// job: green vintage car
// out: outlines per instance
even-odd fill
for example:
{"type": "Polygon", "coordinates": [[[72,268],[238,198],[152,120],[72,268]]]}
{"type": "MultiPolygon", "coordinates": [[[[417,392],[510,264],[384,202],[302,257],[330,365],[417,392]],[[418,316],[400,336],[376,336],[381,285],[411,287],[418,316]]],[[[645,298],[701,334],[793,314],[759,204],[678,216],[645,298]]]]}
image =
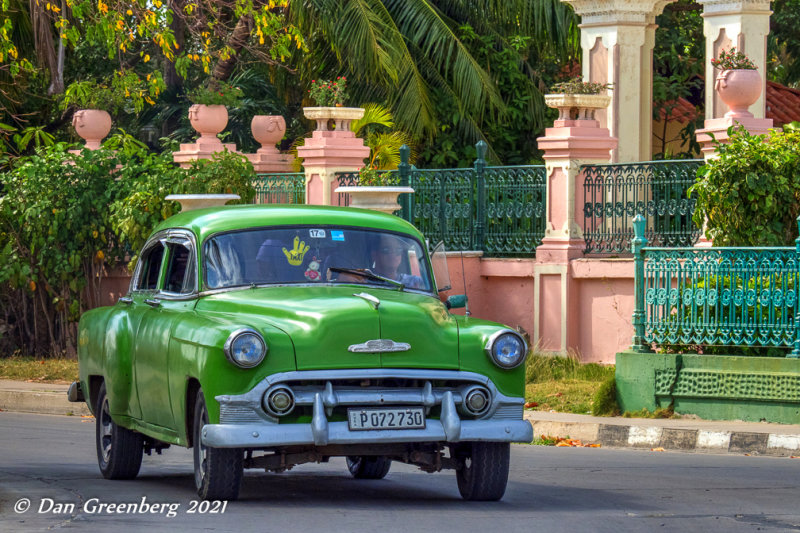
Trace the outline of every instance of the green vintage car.
{"type": "Polygon", "coordinates": [[[279,471],[343,455],[354,478],[380,479],[386,475],[393,460],[413,464],[429,472],[455,468],[460,495],[469,500],[499,500],[505,492],[509,469],[510,442],[531,442],[532,427],[523,417],[524,363],[528,346],[518,333],[496,323],[452,314],[437,296],[447,265],[441,249],[429,256],[422,233],[398,217],[358,209],[310,206],[232,206],[183,212],[163,222],[152,234],[139,256],[128,294],[112,306],[91,310],[82,316],[79,327],[80,380],[70,386],[69,399],[86,402],[96,417],[97,458],[103,477],[126,480],[137,476],[144,452],[160,451],[172,444],[193,448],[196,487],[201,498],[220,500],[237,498],[244,467],[279,471]]]}

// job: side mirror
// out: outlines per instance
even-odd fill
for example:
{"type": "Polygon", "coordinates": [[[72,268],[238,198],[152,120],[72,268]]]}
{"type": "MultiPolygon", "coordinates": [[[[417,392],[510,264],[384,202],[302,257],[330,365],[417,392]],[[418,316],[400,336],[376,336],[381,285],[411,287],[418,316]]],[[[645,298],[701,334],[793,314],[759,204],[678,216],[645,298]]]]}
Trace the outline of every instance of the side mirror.
{"type": "Polygon", "coordinates": [[[450,295],[446,300],[445,305],[448,310],[458,308],[465,308],[467,304],[467,295],[450,295]]]}

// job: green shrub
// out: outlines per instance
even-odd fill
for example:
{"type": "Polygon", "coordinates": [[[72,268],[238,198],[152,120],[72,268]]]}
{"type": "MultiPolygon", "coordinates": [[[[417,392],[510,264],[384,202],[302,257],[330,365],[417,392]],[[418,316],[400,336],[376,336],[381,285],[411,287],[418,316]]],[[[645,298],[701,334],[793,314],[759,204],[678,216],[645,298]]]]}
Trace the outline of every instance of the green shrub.
{"type": "Polygon", "coordinates": [[[707,221],[707,236],[713,240],[715,246],[780,246],[793,245],[798,232],[796,219],[800,213],[800,173],[796,172],[800,164],[800,131],[773,131],[768,138],[763,135],[750,135],[743,127],[735,131],[732,127],[729,131],[729,142],[725,144],[714,143],[720,157],[711,160],[698,171],[699,177],[688,193],[697,193],[697,203],[693,220],[700,226],[707,221]]]}
{"type": "Polygon", "coordinates": [[[6,353],[17,351],[32,355],[74,354],[76,343],[76,324],[81,312],[100,303],[100,283],[108,267],[112,267],[140,248],[154,227],[179,209],[178,203],[163,200],[169,193],[238,193],[246,203],[254,197],[252,165],[242,156],[231,153],[218,154],[212,161],[195,162],[189,169],[178,168],[172,161],[172,151],[153,154],[124,134],[111,138],[115,149],[84,150],[77,155],[69,153],[66,143],[40,148],[34,155],[16,160],[13,170],[0,174],[0,188],[6,192],[0,199],[0,348],[6,353]]]}
{"type": "Polygon", "coordinates": [[[615,377],[613,376],[604,381],[593,397],[592,410],[592,415],[597,416],[615,416],[619,415],[620,411],[616,396],[616,386],[615,377]]]}

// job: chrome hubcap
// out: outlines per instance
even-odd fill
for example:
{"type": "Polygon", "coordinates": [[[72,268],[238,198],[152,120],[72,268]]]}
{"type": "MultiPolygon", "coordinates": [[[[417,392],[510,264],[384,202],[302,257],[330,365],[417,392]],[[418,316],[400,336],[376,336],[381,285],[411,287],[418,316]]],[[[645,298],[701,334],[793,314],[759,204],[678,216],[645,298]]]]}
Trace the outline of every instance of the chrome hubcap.
{"type": "Polygon", "coordinates": [[[100,442],[103,462],[108,463],[110,458],[113,433],[113,422],[110,417],[107,397],[105,397],[102,404],[99,422],[101,426],[100,442]]]}
{"type": "Polygon", "coordinates": [[[204,406],[199,418],[200,422],[195,429],[194,449],[195,477],[196,485],[198,489],[202,487],[207,467],[208,455],[208,449],[202,442],[202,429],[206,424],[208,420],[207,413],[204,406]]]}

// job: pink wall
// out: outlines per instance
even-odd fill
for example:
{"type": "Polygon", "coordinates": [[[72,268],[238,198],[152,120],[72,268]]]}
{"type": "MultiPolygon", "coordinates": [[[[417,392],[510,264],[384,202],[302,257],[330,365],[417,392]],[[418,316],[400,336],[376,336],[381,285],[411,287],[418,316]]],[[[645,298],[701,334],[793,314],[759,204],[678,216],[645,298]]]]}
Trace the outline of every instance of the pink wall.
{"type": "MultiPolygon", "coordinates": [[[[567,329],[567,348],[575,352],[585,362],[613,363],[617,352],[625,350],[630,346],[633,333],[631,318],[634,306],[633,293],[633,262],[629,259],[608,259],[582,258],[572,260],[563,272],[554,272],[551,263],[538,263],[533,259],[484,259],[472,253],[464,253],[463,262],[457,253],[450,253],[448,257],[448,266],[453,288],[441,297],[464,293],[462,272],[466,272],[466,289],[472,316],[499,322],[514,328],[520,327],[530,334],[532,343],[538,342],[534,339],[536,308],[539,304],[539,349],[546,351],[560,351],[562,344],[562,332],[567,329]],[[568,307],[562,310],[564,295],[562,288],[563,275],[567,278],[566,298],[568,307]],[[535,288],[537,275],[539,279],[539,302],[535,298],[535,288]],[[565,317],[571,328],[561,327],[565,317]]],[[[460,309],[453,312],[462,315],[464,310],[460,309]]]]}

